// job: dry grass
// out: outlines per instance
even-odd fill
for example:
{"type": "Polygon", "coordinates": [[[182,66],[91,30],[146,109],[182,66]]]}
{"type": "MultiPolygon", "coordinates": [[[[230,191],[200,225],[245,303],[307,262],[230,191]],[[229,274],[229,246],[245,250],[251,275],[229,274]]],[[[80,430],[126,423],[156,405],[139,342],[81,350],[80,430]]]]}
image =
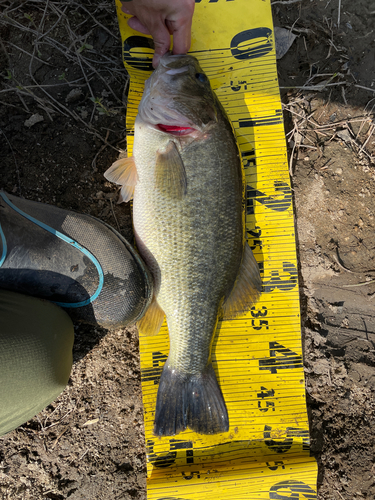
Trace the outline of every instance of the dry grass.
{"type": "Polygon", "coordinates": [[[39,109],[45,112],[51,122],[59,115],[71,118],[85,127],[88,132],[102,141],[104,147],[114,147],[113,141],[108,143],[108,132],[95,126],[95,114],[105,114],[109,116],[125,112],[122,96],[122,92],[115,92],[113,82],[117,83],[116,87],[123,89],[128,85],[128,76],[120,59],[121,48],[113,2],[109,1],[96,2],[89,0],[78,2],[71,0],[64,1],[48,0],[28,0],[24,1],[0,0],[0,31],[5,32],[11,28],[16,35],[7,40],[0,40],[0,56],[4,62],[5,69],[0,76],[0,104],[16,109],[20,107],[32,116],[31,102],[36,103],[39,109]],[[57,75],[53,83],[46,85],[40,84],[36,73],[42,68],[54,68],[54,57],[65,58],[67,66],[78,69],[76,78],[69,80],[64,73],[57,75]],[[87,116],[78,113],[69,107],[61,96],[65,89],[79,89],[87,94],[85,105],[91,109],[87,116]],[[107,34],[117,46],[117,57],[111,57],[96,49],[90,41],[98,28],[107,34]],[[17,55],[27,60],[24,75],[17,74],[11,66],[11,61],[17,55]],[[96,94],[93,85],[93,81],[100,82],[112,104],[108,107],[102,98],[96,94]],[[113,17],[112,29],[108,29],[108,20],[113,17]],[[105,23],[100,21],[105,18],[105,23]]]}
{"type": "MultiPolygon", "coordinates": [[[[313,69],[317,66],[310,62],[310,73],[303,86],[281,87],[279,89],[288,91],[287,102],[283,104],[283,109],[289,113],[294,127],[287,133],[287,138],[291,151],[289,168],[291,176],[293,172],[293,165],[300,151],[307,149],[321,150],[323,143],[337,139],[343,141],[357,152],[360,157],[364,156],[369,164],[375,164],[375,149],[370,147],[370,139],[374,137],[375,125],[375,89],[358,84],[347,63],[341,66],[347,70],[331,73],[317,72],[313,74],[313,69]],[[341,96],[344,106],[348,106],[347,97],[347,92],[354,88],[358,88],[374,95],[363,109],[358,109],[355,117],[349,117],[344,120],[322,120],[320,108],[317,116],[317,110],[312,110],[310,103],[329,91],[328,99],[325,99],[326,107],[330,103],[332,89],[341,89],[341,96]],[[356,131],[353,130],[356,123],[356,131]]],[[[331,56],[333,50],[340,57],[341,61],[349,60],[346,48],[339,45],[334,38],[336,32],[334,28],[332,19],[324,18],[321,23],[315,23],[319,33],[323,33],[327,36],[319,38],[320,42],[327,45],[327,60],[331,56]]],[[[298,26],[298,18],[292,26],[286,26],[291,31],[303,37],[307,60],[311,61],[305,37],[312,35],[317,36],[313,30],[298,26]]],[[[339,2],[336,28],[340,25],[341,2],[339,2]]],[[[273,2],[276,3],[287,4],[290,2],[273,2]]]]}
{"type": "Polygon", "coordinates": [[[322,146],[322,142],[329,142],[335,139],[342,140],[355,150],[359,156],[364,155],[370,164],[375,164],[375,156],[373,152],[369,152],[366,148],[371,138],[373,137],[375,128],[374,115],[374,107],[373,100],[369,101],[368,106],[354,118],[326,123],[320,123],[315,110],[311,112],[309,108],[310,101],[316,97],[310,94],[306,97],[301,93],[297,93],[289,96],[289,102],[283,105],[284,110],[288,111],[291,115],[293,127],[286,135],[291,150],[290,161],[290,174],[293,175],[293,166],[296,156],[300,150],[307,149],[320,149],[322,146]],[[353,129],[353,124],[359,124],[359,130],[355,133],[353,129]]]}

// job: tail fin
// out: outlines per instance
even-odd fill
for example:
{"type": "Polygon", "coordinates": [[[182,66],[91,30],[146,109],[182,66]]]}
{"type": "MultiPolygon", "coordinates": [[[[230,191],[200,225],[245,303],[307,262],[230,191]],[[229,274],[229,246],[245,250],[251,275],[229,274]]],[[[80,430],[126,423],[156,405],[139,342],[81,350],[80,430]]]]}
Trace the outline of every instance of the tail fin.
{"type": "Polygon", "coordinates": [[[165,366],[161,376],[157,397],[154,427],[154,435],[159,436],[171,436],[183,431],[188,427],[195,432],[201,434],[214,434],[228,431],[229,424],[226,406],[211,362],[200,375],[182,374],[165,366]]]}

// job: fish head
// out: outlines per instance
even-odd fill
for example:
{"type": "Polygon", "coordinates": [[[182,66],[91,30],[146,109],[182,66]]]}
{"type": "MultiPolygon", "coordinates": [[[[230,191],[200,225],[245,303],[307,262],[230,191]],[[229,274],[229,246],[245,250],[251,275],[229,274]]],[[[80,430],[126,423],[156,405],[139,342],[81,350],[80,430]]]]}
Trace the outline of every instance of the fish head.
{"type": "Polygon", "coordinates": [[[203,71],[195,57],[188,55],[172,55],[168,53],[162,57],[157,68],[146,82],[143,96],[138,109],[138,114],[143,121],[163,132],[179,135],[184,135],[204,132],[209,125],[217,121],[217,99],[211,88],[209,80],[203,71]]]}

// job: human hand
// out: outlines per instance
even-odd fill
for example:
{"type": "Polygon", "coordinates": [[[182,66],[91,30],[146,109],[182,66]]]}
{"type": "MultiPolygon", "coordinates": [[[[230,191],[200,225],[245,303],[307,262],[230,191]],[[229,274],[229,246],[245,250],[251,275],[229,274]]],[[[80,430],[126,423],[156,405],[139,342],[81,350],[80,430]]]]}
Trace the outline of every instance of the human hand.
{"type": "Polygon", "coordinates": [[[153,60],[153,65],[156,69],[160,59],[170,48],[170,35],[173,35],[173,54],[184,54],[188,52],[191,42],[191,28],[193,12],[194,12],[195,0],[122,0],[122,11],[126,13],[135,16],[129,19],[128,23],[131,28],[142,33],[151,35],[153,38],[155,49],[153,60]]]}

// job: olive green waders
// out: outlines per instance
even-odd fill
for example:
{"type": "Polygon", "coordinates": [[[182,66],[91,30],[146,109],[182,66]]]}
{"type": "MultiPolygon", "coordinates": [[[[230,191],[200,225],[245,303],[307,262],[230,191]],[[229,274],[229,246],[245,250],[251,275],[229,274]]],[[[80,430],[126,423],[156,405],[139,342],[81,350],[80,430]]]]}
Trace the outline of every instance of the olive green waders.
{"type": "Polygon", "coordinates": [[[30,419],[52,402],[64,389],[68,381],[72,365],[72,351],[74,336],[73,324],[67,313],[53,303],[9,291],[0,290],[0,435],[4,435],[30,419]]]}

